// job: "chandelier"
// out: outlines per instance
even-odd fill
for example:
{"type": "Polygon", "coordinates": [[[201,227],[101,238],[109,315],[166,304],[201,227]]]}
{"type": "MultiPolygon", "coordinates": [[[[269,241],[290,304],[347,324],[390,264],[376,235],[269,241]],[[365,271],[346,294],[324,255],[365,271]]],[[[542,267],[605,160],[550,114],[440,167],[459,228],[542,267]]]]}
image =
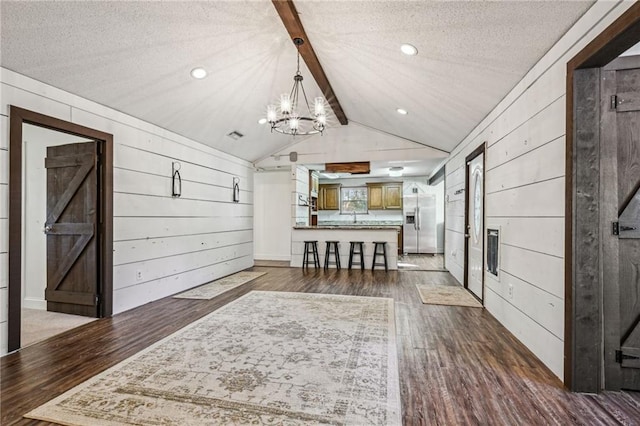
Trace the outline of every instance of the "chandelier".
{"type": "Polygon", "coordinates": [[[299,48],[305,41],[301,38],[294,38],[293,41],[297,49],[297,70],[294,76],[294,82],[290,93],[281,95],[279,101],[279,105],[267,105],[267,120],[271,126],[271,132],[275,131],[283,134],[298,135],[308,135],[320,133],[324,131],[327,122],[326,107],[326,103],[324,97],[317,97],[314,99],[313,110],[309,104],[303,85],[303,77],[300,72],[300,55],[299,48]],[[300,93],[303,95],[300,99],[300,93]]]}

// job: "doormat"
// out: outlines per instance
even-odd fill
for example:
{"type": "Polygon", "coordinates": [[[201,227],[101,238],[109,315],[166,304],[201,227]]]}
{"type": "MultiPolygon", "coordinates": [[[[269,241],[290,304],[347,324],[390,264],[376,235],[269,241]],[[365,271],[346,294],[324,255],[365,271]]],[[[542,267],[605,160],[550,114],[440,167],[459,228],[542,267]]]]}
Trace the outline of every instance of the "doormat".
{"type": "Polygon", "coordinates": [[[324,425],[401,425],[401,416],[394,308],[393,299],[387,298],[281,292],[252,291],[28,413],[24,417],[75,426],[158,425],[264,424],[281,425],[319,424],[324,425]]]}
{"type": "Polygon", "coordinates": [[[266,274],[266,272],[260,272],[242,271],[192,289],[174,296],[172,298],[200,299],[209,300],[216,296],[253,280],[261,276],[266,274]]]}
{"type": "Polygon", "coordinates": [[[423,304],[427,304],[474,307],[481,308],[483,307],[481,303],[470,294],[469,291],[460,286],[443,286],[423,284],[415,284],[423,304]]]}

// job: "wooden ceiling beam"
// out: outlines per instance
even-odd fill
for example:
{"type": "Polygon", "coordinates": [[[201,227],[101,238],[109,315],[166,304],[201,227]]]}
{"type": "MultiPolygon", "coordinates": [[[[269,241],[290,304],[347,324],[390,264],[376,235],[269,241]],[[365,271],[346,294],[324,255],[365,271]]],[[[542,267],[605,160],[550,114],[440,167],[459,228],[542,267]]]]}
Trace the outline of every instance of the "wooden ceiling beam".
{"type": "Polygon", "coordinates": [[[300,53],[307,66],[337,118],[342,125],[348,125],[348,120],[328,80],[303,27],[294,4],[292,0],[271,0],[276,9],[280,17],[292,40],[297,37],[301,38],[305,41],[299,48],[300,53]]]}

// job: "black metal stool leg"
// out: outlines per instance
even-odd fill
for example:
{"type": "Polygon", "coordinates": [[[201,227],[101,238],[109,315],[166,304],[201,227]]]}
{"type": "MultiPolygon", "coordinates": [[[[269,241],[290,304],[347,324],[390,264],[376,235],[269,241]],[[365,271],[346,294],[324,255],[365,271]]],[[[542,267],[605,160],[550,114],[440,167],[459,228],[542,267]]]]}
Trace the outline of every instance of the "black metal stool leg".
{"type": "Polygon", "coordinates": [[[348,269],[350,269],[352,268],[352,264],[354,249],[354,244],[352,241],[350,244],[350,251],[348,265],[348,269]]]}
{"type": "Polygon", "coordinates": [[[321,264],[320,263],[319,253],[317,244],[317,240],[315,243],[314,241],[314,248],[315,264],[318,269],[319,269],[321,264]]]}
{"type": "Polygon", "coordinates": [[[302,267],[303,269],[308,266],[307,265],[308,258],[308,254],[307,247],[308,249],[308,244],[306,241],[305,243],[304,251],[303,256],[302,267]]]}
{"type": "Polygon", "coordinates": [[[385,272],[388,272],[387,253],[386,255],[386,244],[383,244],[382,246],[383,250],[384,262],[385,272]]]}

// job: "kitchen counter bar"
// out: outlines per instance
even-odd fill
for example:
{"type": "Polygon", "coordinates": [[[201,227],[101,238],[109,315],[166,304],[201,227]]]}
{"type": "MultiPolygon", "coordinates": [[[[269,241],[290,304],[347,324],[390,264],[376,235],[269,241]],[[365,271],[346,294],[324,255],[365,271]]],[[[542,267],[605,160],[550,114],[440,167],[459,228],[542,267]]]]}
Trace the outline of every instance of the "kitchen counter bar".
{"type": "Polygon", "coordinates": [[[402,227],[399,225],[366,225],[348,224],[343,225],[327,225],[305,226],[296,226],[292,229],[299,229],[297,230],[308,229],[330,229],[353,230],[375,230],[384,229],[386,230],[391,229],[395,229],[399,231],[402,227]]]}
{"type": "MultiPolygon", "coordinates": [[[[386,241],[387,260],[389,270],[397,270],[398,233],[402,227],[395,225],[321,225],[319,226],[295,226],[292,231],[291,267],[301,267],[303,256],[305,240],[317,240],[321,267],[324,265],[326,241],[339,241],[339,248],[341,265],[344,270],[348,268],[350,241],[364,241],[364,253],[365,269],[371,269],[373,257],[374,241],[386,241]]],[[[359,258],[355,257],[353,268],[359,269],[359,258]]],[[[376,270],[384,270],[384,266],[376,266],[376,270]]],[[[378,257],[378,262],[382,263],[382,258],[378,257]]],[[[336,267],[332,264],[331,269],[336,267]]]]}

